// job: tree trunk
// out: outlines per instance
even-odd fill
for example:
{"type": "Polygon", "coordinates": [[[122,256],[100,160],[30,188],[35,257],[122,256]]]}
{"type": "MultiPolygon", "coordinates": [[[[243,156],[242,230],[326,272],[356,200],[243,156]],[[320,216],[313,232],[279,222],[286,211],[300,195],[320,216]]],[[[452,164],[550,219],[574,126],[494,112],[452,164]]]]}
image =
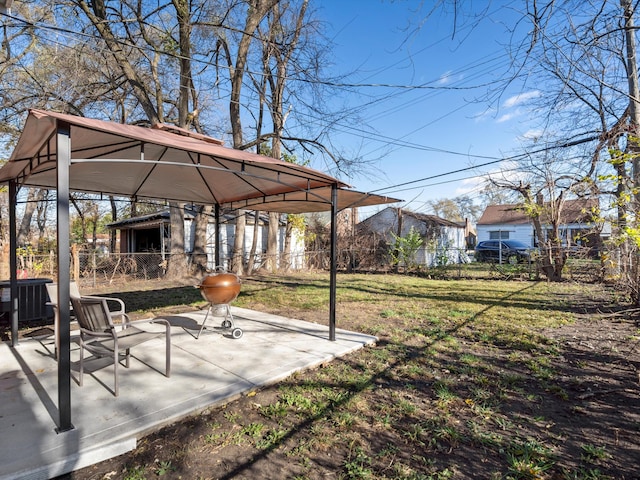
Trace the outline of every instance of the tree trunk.
{"type": "Polygon", "coordinates": [[[185,278],[188,274],[187,261],[187,256],[185,252],[184,237],[184,205],[173,202],[170,205],[170,220],[171,226],[170,249],[170,254],[167,271],[167,277],[175,279],[185,278]]]}
{"type": "Polygon", "coordinates": [[[283,256],[282,267],[286,273],[292,269],[292,259],[291,255],[292,247],[292,238],[294,229],[289,215],[287,215],[284,244],[283,251],[283,256]]]}
{"type": "Polygon", "coordinates": [[[195,219],[194,246],[192,254],[192,269],[195,275],[202,275],[208,271],[207,240],[207,231],[212,210],[211,206],[200,207],[195,219]]]}
{"type": "MultiPolygon", "coordinates": [[[[109,252],[114,253],[116,249],[117,241],[117,233],[116,229],[111,229],[109,235],[110,235],[109,242],[109,252]]],[[[109,196],[110,203],[111,209],[111,221],[114,222],[118,221],[117,214],[117,207],[114,196],[109,196]]]]}
{"type": "Polygon", "coordinates": [[[268,272],[272,273],[276,273],[278,269],[278,244],[279,222],[280,214],[277,212],[269,212],[268,238],[267,242],[266,261],[266,267],[268,272]]]}
{"type": "Polygon", "coordinates": [[[70,196],[70,200],[76,211],[80,220],[81,227],[81,231],[82,243],[86,243],[87,241],[86,220],[85,215],[82,209],[73,196],[70,196]]]}
{"type": "Polygon", "coordinates": [[[44,197],[44,189],[38,189],[31,187],[28,191],[24,214],[17,233],[17,245],[22,246],[27,244],[29,240],[29,236],[31,229],[32,218],[37,206],[37,202],[41,201],[44,197]]]}
{"type": "Polygon", "coordinates": [[[640,185],[640,147],[638,143],[640,120],[640,89],[638,83],[638,67],[636,53],[636,44],[634,20],[633,16],[634,12],[631,0],[621,0],[621,5],[624,9],[627,75],[628,84],[630,123],[630,133],[631,137],[628,142],[628,151],[633,154],[633,183],[636,190],[635,197],[636,198],[634,212],[639,212],[638,204],[640,201],[640,191],[637,190],[640,185]]]}
{"type": "MultiPolygon", "coordinates": [[[[97,249],[97,236],[99,217],[98,213],[96,212],[93,219],[92,226],[92,244],[93,250],[97,249]]],[[[96,209],[97,211],[97,206],[96,209]]]]}
{"type": "Polygon", "coordinates": [[[176,11],[179,28],[180,73],[179,85],[178,114],[178,126],[184,128],[188,128],[190,87],[192,79],[191,68],[191,27],[189,5],[189,0],[173,0],[173,4],[176,11]]]}
{"type": "MultiPolygon", "coordinates": [[[[639,128],[640,124],[640,89],[638,83],[638,66],[636,52],[636,41],[634,21],[634,7],[630,0],[621,0],[621,5],[624,11],[625,26],[626,64],[628,87],[630,122],[627,140],[627,153],[632,155],[632,179],[634,195],[631,212],[635,219],[633,228],[640,228],[640,223],[637,216],[640,211],[640,147],[638,138],[640,134],[639,128]]],[[[629,282],[631,286],[632,299],[636,305],[640,305],[640,290],[637,286],[640,282],[637,273],[640,268],[638,255],[628,255],[628,263],[623,261],[621,267],[625,276],[629,278],[629,282]]],[[[625,244],[622,248],[622,254],[630,253],[630,246],[625,244]]],[[[636,251],[640,246],[636,245],[636,251]]]]}
{"type": "Polygon", "coordinates": [[[48,198],[47,200],[45,195],[43,193],[43,197],[42,201],[38,202],[36,217],[36,221],[38,228],[38,241],[37,239],[38,250],[42,252],[46,251],[49,247],[48,240],[45,236],[48,216],[49,206],[48,198]]]}
{"type": "Polygon", "coordinates": [[[243,257],[245,238],[246,214],[244,210],[236,210],[237,214],[235,228],[235,233],[233,255],[231,263],[231,271],[237,275],[244,275],[244,261],[243,257]]]}
{"type": "Polygon", "coordinates": [[[251,249],[249,255],[248,263],[247,268],[247,273],[252,274],[255,268],[255,264],[257,248],[257,244],[259,239],[260,227],[260,211],[255,210],[254,215],[254,225],[252,243],[251,249]]]}
{"type": "MultiPolygon", "coordinates": [[[[567,257],[565,249],[562,247],[561,240],[559,233],[559,220],[561,217],[563,201],[562,198],[550,199],[548,208],[551,210],[547,216],[551,219],[551,224],[552,228],[547,232],[543,231],[541,220],[545,207],[542,195],[539,195],[536,200],[537,214],[531,217],[534,228],[539,241],[541,269],[543,273],[549,281],[556,282],[562,281],[562,274],[567,257]]],[[[525,203],[532,203],[533,201],[529,194],[521,192],[525,199],[525,203]]]]}

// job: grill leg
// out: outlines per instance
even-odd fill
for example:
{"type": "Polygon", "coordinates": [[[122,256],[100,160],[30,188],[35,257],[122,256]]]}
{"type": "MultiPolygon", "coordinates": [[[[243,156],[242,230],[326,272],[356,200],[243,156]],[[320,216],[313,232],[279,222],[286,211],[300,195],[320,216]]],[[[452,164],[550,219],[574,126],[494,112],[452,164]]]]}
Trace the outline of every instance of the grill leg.
{"type": "Polygon", "coordinates": [[[206,322],[211,311],[213,307],[213,305],[211,304],[209,304],[209,309],[208,307],[207,313],[204,320],[196,337],[197,340],[205,327],[206,323],[206,322]]]}
{"type": "Polygon", "coordinates": [[[226,314],[225,318],[229,318],[231,328],[235,328],[233,316],[231,312],[230,305],[228,304],[226,304],[226,314]]]}

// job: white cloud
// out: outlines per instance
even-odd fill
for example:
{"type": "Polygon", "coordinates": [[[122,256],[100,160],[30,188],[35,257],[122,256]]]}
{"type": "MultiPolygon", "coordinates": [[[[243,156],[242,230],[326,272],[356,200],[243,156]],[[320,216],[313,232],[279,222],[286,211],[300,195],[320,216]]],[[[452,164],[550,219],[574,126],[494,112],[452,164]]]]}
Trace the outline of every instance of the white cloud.
{"type": "Polygon", "coordinates": [[[513,113],[504,114],[499,117],[496,121],[498,123],[502,123],[512,119],[513,118],[517,116],[518,112],[517,111],[513,113]]]}
{"type": "Polygon", "coordinates": [[[527,102],[528,100],[539,97],[541,95],[541,91],[536,90],[532,91],[523,93],[510,97],[505,101],[503,105],[505,108],[509,108],[520,105],[527,102]]]}
{"type": "Polygon", "coordinates": [[[530,129],[522,134],[517,138],[524,140],[536,141],[541,138],[541,137],[544,133],[545,132],[541,129],[530,129]]]}
{"type": "MultiPolygon", "coordinates": [[[[494,119],[496,123],[503,123],[525,114],[526,110],[520,107],[531,99],[539,97],[542,93],[536,90],[509,97],[503,104],[502,109],[511,109],[494,119]]],[[[482,121],[492,116],[497,115],[498,111],[492,108],[488,108],[488,109],[475,115],[473,119],[477,122],[482,121]]]]}
{"type": "Polygon", "coordinates": [[[463,179],[458,186],[455,191],[456,196],[471,194],[475,193],[483,187],[486,181],[486,177],[481,176],[471,178],[463,179]]]}
{"type": "Polygon", "coordinates": [[[483,121],[487,119],[491,119],[495,114],[496,110],[492,108],[489,108],[481,112],[479,112],[473,115],[472,118],[477,122],[483,121]]]}
{"type": "Polygon", "coordinates": [[[438,83],[442,85],[443,84],[447,84],[451,82],[451,77],[452,71],[450,70],[445,72],[440,76],[438,83]]]}
{"type": "Polygon", "coordinates": [[[525,181],[528,175],[520,169],[517,161],[513,160],[505,160],[487,169],[478,169],[473,177],[460,180],[457,185],[454,192],[454,196],[468,195],[473,196],[481,192],[490,180],[490,179],[504,183],[509,183],[516,184],[520,181],[525,181]]]}

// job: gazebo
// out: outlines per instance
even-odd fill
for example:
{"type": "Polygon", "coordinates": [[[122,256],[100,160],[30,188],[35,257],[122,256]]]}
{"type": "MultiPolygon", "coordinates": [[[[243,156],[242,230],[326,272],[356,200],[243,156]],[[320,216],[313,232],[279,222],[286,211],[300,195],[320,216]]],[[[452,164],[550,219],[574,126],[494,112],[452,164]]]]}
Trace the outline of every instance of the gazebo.
{"type": "Polygon", "coordinates": [[[9,184],[10,224],[11,345],[18,345],[18,331],[16,210],[18,189],[25,186],[53,189],[57,192],[58,305],[60,318],[60,352],[58,367],[58,402],[59,408],[58,431],[72,430],[71,412],[70,311],[69,307],[70,257],[69,191],[78,191],[113,195],[138,199],[154,199],[214,206],[218,215],[221,207],[241,208],[290,213],[331,211],[331,244],[329,340],[335,340],[336,312],[336,217],[339,209],[396,202],[396,199],[349,190],[348,185],[333,177],[310,168],[247,152],[224,147],[220,141],[182,129],[166,125],[157,125],[151,128],[126,125],[40,110],[30,110],[19,140],[9,160],[0,170],[0,182],[9,184]]]}

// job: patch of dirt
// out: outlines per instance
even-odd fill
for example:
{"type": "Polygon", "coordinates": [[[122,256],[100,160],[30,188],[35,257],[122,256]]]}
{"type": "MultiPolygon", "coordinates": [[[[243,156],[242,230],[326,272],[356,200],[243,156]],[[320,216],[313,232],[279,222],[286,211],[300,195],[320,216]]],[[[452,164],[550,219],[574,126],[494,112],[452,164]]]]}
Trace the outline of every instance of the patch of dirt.
{"type": "Polygon", "coordinates": [[[614,315],[596,315],[581,315],[579,322],[546,332],[551,337],[557,339],[562,351],[555,362],[558,379],[557,385],[567,392],[567,401],[560,404],[550,405],[548,410],[554,413],[552,418],[562,432],[566,432],[566,447],[579,452],[582,445],[593,445],[613,454],[608,458],[602,459],[602,467],[608,468],[615,478],[640,478],[638,469],[640,428],[640,331],[635,320],[614,315]]]}

